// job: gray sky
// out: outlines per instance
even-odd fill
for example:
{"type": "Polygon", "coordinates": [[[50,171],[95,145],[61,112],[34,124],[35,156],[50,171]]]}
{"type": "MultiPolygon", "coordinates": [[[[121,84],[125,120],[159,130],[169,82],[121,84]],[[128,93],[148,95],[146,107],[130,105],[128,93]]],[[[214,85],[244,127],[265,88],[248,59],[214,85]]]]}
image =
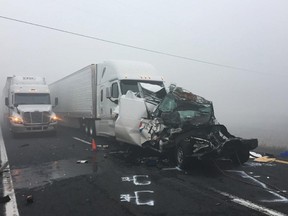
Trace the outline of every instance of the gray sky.
{"type": "Polygon", "coordinates": [[[16,75],[30,75],[45,76],[48,84],[79,69],[103,59],[124,59],[148,62],[154,65],[169,83],[174,82],[181,86],[214,102],[215,114],[219,122],[227,125],[231,132],[237,135],[245,137],[259,137],[262,145],[288,146],[288,99],[287,95],[288,65],[288,0],[270,0],[173,0],[101,0],[71,1],[57,0],[52,1],[42,0],[30,0],[22,1],[0,0],[0,16],[12,18],[116,42],[186,57],[193,59],[224,65],[248,69],[240,70],[171,57],[129,48],[99,41],[37,27],[0,18],[0,88],[2,89],[7,76],[16,75]]]}

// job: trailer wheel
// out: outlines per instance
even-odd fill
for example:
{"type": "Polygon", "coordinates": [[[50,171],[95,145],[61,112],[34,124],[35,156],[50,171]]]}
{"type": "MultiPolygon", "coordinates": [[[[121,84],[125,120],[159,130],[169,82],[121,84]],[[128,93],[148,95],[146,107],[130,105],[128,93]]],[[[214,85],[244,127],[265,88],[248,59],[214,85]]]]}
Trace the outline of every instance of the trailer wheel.
{"type": "Polygon", "coordinates": [[[92,119],[89,124],[89,135],[94,138],[96,136],[95,123],[92,119]]]}
{"type": "Polygon", "coordinates": [[[86,135],[89,135],[89,122],[88,121],[84,121],[84,131],[86,135]]]}
{"type": "Polygon", "coordinates": [[[187,153],[183,147],[184,146],[180,145],[176,148],[176,162],[178,167],[182,169],[188,168],[187,167],[187,166],[189,163],[189,158],[186,157],[187,153]]]}
{"type": "Polygon", "coordinates": [[[84,119],[79,119],[79,125],[80,131],[86,134],[86,126],[85,128],[86,124],[86,123],[84,119]]]}
{"type": "Polygon", "coordinates": [[[93,136],[93,126],[91,122],[90,125],[89,130],[89,134],[92,138],[93,136]]]}

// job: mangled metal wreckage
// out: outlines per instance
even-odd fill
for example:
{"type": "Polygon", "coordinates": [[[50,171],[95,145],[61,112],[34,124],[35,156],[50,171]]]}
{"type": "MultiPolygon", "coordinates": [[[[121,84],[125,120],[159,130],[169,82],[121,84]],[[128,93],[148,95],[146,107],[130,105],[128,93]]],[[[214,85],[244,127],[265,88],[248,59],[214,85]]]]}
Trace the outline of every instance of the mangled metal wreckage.
{"type": "Polygon", "coordinates": [[[249,151],[257,147],[258,143],[258,139],[245,139],[234,136],[230,134],[225,126],[218,123],[215,117],[212,102],[179,87],[171,86],[167,94],[165,88],[151,90],[151,86],[143,85],[139,84],[140,93],[136,93],[129,91],[120,100],[115,129],[117,139],[143,147],[148,147],[165,154],[172,152],[177,164],[180,168],[185,168],[189,163],[191,158],[196,158],[200,160],[210,160],[220,158],[228,158],[238,164],[245,163],[249,158],[249,151]]]}

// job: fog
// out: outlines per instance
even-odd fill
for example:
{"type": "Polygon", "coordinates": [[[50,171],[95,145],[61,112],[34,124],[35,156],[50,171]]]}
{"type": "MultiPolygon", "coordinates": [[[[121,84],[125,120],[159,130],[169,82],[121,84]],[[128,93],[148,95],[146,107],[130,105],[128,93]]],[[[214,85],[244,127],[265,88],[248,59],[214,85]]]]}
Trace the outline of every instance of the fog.
{"type": "Polygon", "coordinates": [[[95,62],[107,59],[121,59],[142,61],[152,63],[164,77],[167,84],[172,82],[208,99],[214,102],[215,114],[219,122],[226,125],[233,134],[244,137],[259,138],[261,145],[278,146],[288,148],[288,99],[287,95],[288,65],[287,57],[288,53],[288,2],[284,0],[253,0],[220,0],[216,1],[208,0],[150,0],[144,1],[136,0],[74,1],[54,0],[56,1],[32,0],[20,1],[0,0],[0,88],[3,89],[6,77],[14,75],[32,75],[45,77],[49,84],[75,71],[95,62]],[[10,20],[6,18],[11,18],[92,37],[88,38],[10,20]],[[114,43],[119,43],[150,50],[149,51],[124,46],[114,43]],[[168,54],[186,57],[182,58],[152,52],[151,50],[168,54]]]}

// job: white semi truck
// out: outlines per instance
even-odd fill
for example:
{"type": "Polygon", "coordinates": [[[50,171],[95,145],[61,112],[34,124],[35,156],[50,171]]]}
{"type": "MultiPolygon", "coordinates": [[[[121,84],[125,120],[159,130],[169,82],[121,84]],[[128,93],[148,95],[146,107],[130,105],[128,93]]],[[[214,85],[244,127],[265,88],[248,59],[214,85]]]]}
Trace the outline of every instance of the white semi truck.
{"type": "Polygon", "coordinates": [[[152,65],[140,62],[118,61],[105,61],[98,64],[92,64],[64,78],[49,85],[51,92],[52,98],[59,98],[59,103],[55,110],[62,124],[81,128],[92,137],[100,135],[115,137],[119,141],[138,146],[151,148],[163,154],[172,155],[179,167],[184,168],[191,162],[190,158],[203,159],[229,158],[236,163],[245,163],[249,158],[249,150],[256,148],[258,144],[258,139],[243,139],[230,134],[225,126],[218,123],[214,115],[213,103],[175,85],[170,85],[168,93],[166,90],[163,79],[152,65]]]}
{"type": "MultiPolygon", "coordinates": [[[[50,92],[47,84],[46,83],[45,78],[32,76],[14,76],[12,77],[7,77],[7,81],[3,90],[3,95],[6,105],[3,109],[3,122],[6,123],[13,135],[16,136],[19,134],[27,133],[42,132],[51,132],[56,133],[57,123],[57,118],[56,114],[52,110],[52,106],[50,98],[50,92]]],[[[57,98],[56,101],[57,104],[57,98]]]]}
{"type": "MultiPolygon", "coordinates": [[[[143,62],[125,61],[102,61],[104,62],[90,65],[63,78],[49,85],[51,93],[51,97],[60,99],[58,105],[54,109],[60,119],[59,123],[71,127],[82,128],[88,134],[92,136],[98,135],[107,136],[112,136],[119,140],[132,144],[140,145],[140,134],[138,129],[139,123],[141,118],[147,116],[146,106],[144,104],[144,100],[140,95],[140,89],[144,87],[157,90],[161,89],[165,90],[163,79],[152,65],[143,62]],[[139,99],[131,104],[131,96],[139,99]]],[[[153,105],[148,107],[152,109],[153,105]]]]}

